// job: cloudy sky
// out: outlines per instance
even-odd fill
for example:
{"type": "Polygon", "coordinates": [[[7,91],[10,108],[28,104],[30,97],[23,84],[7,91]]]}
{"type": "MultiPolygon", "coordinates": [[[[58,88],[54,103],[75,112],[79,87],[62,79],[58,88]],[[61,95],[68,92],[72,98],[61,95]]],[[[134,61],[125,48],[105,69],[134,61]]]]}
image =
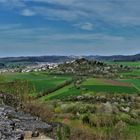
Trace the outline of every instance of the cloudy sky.
{"type": "Polygon", "coordinates": [[[103,55],[126,54],[131,54],[140,53],[140,0],[0,0],[0,57],[7,56],[39,55],[103,55]]]}

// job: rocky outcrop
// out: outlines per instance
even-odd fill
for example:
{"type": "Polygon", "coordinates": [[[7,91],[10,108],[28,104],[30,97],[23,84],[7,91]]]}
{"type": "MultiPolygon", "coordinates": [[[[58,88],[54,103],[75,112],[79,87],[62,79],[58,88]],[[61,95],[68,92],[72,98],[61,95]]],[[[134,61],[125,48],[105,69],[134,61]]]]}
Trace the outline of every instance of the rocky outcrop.
{"type": "Polygon", "coordinates": [[[0,103],[3,104],[4,104],[15,107],[18,107],[22,104],[19,102],[19,98],[13,95],[14,94],[0,92],[0,98],[1,102],[0,103]]]}
{"type": "Polygon", "coordinates": [[[51,140],[45,136],[48,135],[53,135],[53,128],[55,127],[57,127],[52,124],[51,125],[45,122],[41,121],[41,119],[37,117],[35,117],[27,113],[23,113],[25,112],[21,111],[22,107],[22,105],[18,99],[18,98],[11,94],[5,93],[0,92],[0,140],[31,140],[35,138],[39,139],[39,140],[43,139],[44,140],[51,140]]]}
{"type": "MultiPolygon", "coordinates": [[[[25,114],[24,112],[20,111],[14,111],[16,110],[12,107],[3,105],[0,105],[0,140],[17,140],[30,139],[36,137],[40,137],[42,134],[43,133],[45,134],[51,132],[52,130],[52,126],[46,123],[41,121],[41,120],[36,117],[34,117],[29,114],[25,114]]],[[[45,139],[47,140],[47,138],[45,139]]]]}

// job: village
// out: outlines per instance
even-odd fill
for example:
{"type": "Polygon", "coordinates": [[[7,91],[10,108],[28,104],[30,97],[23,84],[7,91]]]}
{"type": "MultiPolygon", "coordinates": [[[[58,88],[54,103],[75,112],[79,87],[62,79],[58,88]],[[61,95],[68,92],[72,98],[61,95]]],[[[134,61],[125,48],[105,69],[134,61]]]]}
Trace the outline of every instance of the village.
{"type": "Polygon", "coordinates": [[[119,72],[122,71],[127,71],[131,68],[130,67],[121,65],[109,65],[103,62],[92,60],[88,60],[84,58],[79,58],[81,59],[77,59],[64,62],[55,63],[41,62],[37,62],[34,64],[27,65],[23,65],[12,67],[8,67],[0,69],[0,73],[13,73],[17,72],[22,73],[39,72],[48,71],[50,70],[50,72],[61,74],[74,74],[78,75],[93,74],[103,75],[114,76],[114,74],[119,72]]]}
{"type": "Polygon", "coordinates": [[[37,72],[44,71],[55,68],[58,66],[58,63],[38,63],[34,65],[30,65],[22,67],[23,66],[19,67],[9,68],[9,67],[1,69],[0,68],[0,73],[12,73],[17,72],[22,73],[37,72]]]}

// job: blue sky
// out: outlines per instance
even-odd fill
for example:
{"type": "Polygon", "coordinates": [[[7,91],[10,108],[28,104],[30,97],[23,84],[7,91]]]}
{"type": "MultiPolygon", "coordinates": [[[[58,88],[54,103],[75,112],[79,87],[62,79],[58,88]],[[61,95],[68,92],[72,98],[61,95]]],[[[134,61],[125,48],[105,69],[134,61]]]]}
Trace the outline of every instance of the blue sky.
{"type": "Polygon", "coordinates": [[[102,55],[129,54],[133,54],[140,53],[140,0],[0,0],[0,57],[9,56],[39,55],[102,55]]]}

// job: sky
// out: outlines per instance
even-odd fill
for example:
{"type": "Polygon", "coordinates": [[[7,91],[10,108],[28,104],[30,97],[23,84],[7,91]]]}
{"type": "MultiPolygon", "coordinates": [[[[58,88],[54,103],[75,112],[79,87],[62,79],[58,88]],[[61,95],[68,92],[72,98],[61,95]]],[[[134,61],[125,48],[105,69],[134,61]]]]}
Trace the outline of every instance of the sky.
{"type": "Polygon", "coordinates": [[[0,57],[11,56],[24,56],[47,55],[116,55],[121,54],[125,55],[134,54],[140,53],[140,0],[0,0],[0,57]]]}

